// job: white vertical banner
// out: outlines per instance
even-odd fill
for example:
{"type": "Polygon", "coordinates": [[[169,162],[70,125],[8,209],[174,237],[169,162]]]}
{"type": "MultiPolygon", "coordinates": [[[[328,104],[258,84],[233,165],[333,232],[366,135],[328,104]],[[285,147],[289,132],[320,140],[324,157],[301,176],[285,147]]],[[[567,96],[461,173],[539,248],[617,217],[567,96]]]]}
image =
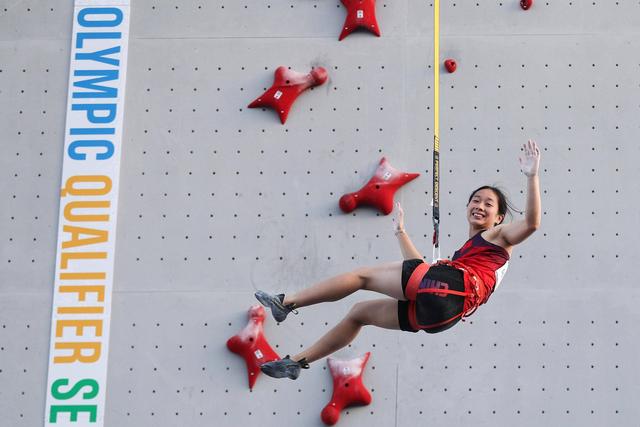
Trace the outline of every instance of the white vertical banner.
{"type": "Polygon", "coordinates": [[[103,426],[104,421],[114,263],[120,165],[128,47],[130,7],[129,0],[76,0],[74,10],[62,175],[55,275],[52,308],[52,319],[44,426],[103,426]]]}

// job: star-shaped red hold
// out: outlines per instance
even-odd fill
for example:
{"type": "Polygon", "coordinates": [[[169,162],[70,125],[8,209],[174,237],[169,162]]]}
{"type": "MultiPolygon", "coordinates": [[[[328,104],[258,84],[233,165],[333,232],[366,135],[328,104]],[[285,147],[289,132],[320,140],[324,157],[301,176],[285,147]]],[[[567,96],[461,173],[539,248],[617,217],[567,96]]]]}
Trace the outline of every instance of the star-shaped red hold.
{"type": "Polygon", "coordinates": [[[379,165],[374,175],[365,186],[355,193],[349,193],[342,196],[339,201],[340,208],[347,214],[362,205],[369,205],[379,208],[386,216],[393,211],[393,205],[394,195],[398,188],[410,181],[418,177],[419,173],[408,173],[400,171],[392,167],[384,156],[380,161],[379,165]]]}
{"type": "Polygon", "coordinates": [[[283,66],[276,68],[273,85],[264,94],[249,104],[248,108],[268,107],[272,108],[278,112],[282,124],[285,123],[292,105],[301,93],[310,87],[321,85],[327,80],[328,76],[326,69],[322,67],[314,68],[309,74],[305,74],[293,71],[283,66]]]}
{"type": "Polygon", "coordinates": [[[248,312],[249,317],[249,321],[245,328],[239,333],[228,340],[227,345],[228,349],[244,358],[248,371],[249,387],[252,389],[260,372],[260,366],[264,363],[280,359],[277,353],[271,348],[264,335],[263,324],[265,317],[265,311],[263,307],[256,304],[251,307],[248,312]]]}
{"type": "Polygon", "coordinates": [[[380,31],[375,14],[375,0],[340,0],[347,10],[347,15],[339,40],[342,40],[358,28],[362,28],[367,30],[379,37],[380,35],[380,31]]]}
{"type": "Polygon", "coordinates": [[[341,410],[347,407],[357,405],[370,405],[372,398],[370,392],[363,384],[362,379],[364,368],[370,356],[370,352],[368,352],[360,357],[355,359],[344,361],[328,358],[327,360],[333,380],[333,394],[331,400],[325,407],[321,413],[321,418],[325,424],[330,425],[336,424],[340,416],[341,410]]]}

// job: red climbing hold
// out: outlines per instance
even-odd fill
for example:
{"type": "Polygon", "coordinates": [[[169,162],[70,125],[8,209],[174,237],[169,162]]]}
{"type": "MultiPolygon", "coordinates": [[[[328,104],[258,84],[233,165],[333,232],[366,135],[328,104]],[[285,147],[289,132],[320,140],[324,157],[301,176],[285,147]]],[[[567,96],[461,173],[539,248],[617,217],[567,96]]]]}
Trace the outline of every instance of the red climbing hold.
{"type": "Polygon", "coordinates": [[[408,173],[400,171],[392,167],[384,156],[380,161],[377,169],[374,175],[365,186],[355,193],[349,193],[342,196],[339,201],[340,208],[347,214],[361,205],[369,205],[379,208],[386,216],[393,211],[393,201],[396,190],[408,182],[418,177],[419,173],[408,173]]]}
{"type": "Polygon", "coordinates": [[[520,3],[521,7],[525,10],[527,10],[531,8],[533,4],[533,0],[521,0],[520,3]]]}
{"type": "Polygon", "coordinates": [[[330,425],[336,424],[340,416],[341,410],[347,407],[357,405],[370,405],[372,398],[370,392],[363,384],[362,379],[364,368],[370,356],[370,351],[358,358],[346,361],[342,361],[331,358],[326,359],[333,379],[333,394],[331,400],[325,407],[321,413],[321,418],[325,424],[330,425]]]}
{"type": "Polygon", "coordinates": [[[451,73],[455,72],[457,68],[457,64],[455,60],[453,59],[446,59],[444,63],[445,67],[449,73],[451,73]]]}
{"type": "Polygon", "coordinates": [[[230,338],[227,342],[227,346],[229,350],[243,357],[247,365],[249,384],[249,388],[252,389],[260,372],[260,366],[264,363],[281,359],[271,347],[264,336],[263,325],[265,317],[265,309],[261,306],[257,304],[251,307],[248,312],[249,317],[249,321],[245,328],[238,334],[230,338]]]}
{"type": "Polygon", "coordinates": [[[379,37],[380,35],[380,31],[375,14],[375,0],[340,0],[347,10],[347,15],[343,29],[338,40],[342,40],[358,28],[364,28],[379,37]]]}
{"type": "Polygon", "coordinates": [[[327,80],[328,76],[326,69],[322,67],[318,67],[312,70],[309,74],[305,74],[293,71],[282,65],[276,69],[273,85],[265,93],[248,105],[249,108],[268,107],[272,108],[278,112],[282,124],[285,123],[292,105],[300,94],[305,90],[310,87],[321,85],[327,80]]]}

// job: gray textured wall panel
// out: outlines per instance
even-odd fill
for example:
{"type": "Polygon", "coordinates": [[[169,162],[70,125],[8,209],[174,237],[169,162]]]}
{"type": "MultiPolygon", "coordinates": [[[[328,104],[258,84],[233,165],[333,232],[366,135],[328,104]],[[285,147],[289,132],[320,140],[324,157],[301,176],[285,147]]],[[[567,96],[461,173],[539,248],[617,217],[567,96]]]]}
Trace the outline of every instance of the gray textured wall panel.
{"type": "MultiPolygon", "coordinates": [[[[433,128],[432,5],[425,1],[377,2],[382,38],[359,32],[338,43],[337,38],[346,13],[339,2],[137,2],[133,3],[120,195],[106,425],[320,425],[319,414],[332,392],[325,362],[320,360],[296,382],[259,378],[253,392],[248,391],[244,363],[224,347],[225,340],[243,328],[255,288],[292,292],[335,273],[401,258],[388,218],[366,208],[344,216],[337,207],[338,197],[365,184],[383,155],[397,168],[422,174],[396,194],[405,207],[407,227],[417,247],[430,257],[431,144],[433,128]],[[279,64],[307,73],[313,65],[328,68],[329,82],[300,96],[284,126],[273,112],[245,107],[268,87],[279,64]]],[[[510,271],[489,304],[451,331],[436,335],[402,333],[366,328],[338,357],[351,357],[372,351],[364,382],[373,392],[373,404],[344,413],[340,425],[404,426],[419,425],[634,425],[640,414],[635,403],[640,381],[635,364],[640,355],[634,333],[640,297],[631,270],[640,261],[635,245],[640,215],[638,208],[640,64],[637,2],[540,1],[527,13],[514,1],[443,2],[441,56],[458,59],[458,72],[441,75],[442,255],[450,256],[467,238],[464,207],[469,191],[485,182],[505,186],[517,207],[524,208],[524,180],[517,167],[518,146],[531,136],[542,145],[543,222],[540,231],[515,251],[510,271]]],[[[0,410],[2,426],[39,426],[44,402],[69,51],[72,2],[9,1],[0,4],[0,127],[3,131],[0,192],[0,410]]],[[[267,336],[279,355],[297,352],[336,324],[354,302],[375,297],[363,292],[339,302],[307,308],[278,326],[269,317],[264,324],[267,336]]]]}
{"type": "Polygon", "coordinates": [[[2,292],[22,292],[29,291],[50,293],[55,261],[51,251],[55,248],[62,152],[68,71],[68,42],[26,40],[19,42],[7,41],[0,42],[0,93],[1,101],[0,128],[3,132],[2,141],[4,153],[0,158],[0,166],[3,174],[0,183],[0,195],[2,202],[2,216],[0,227],[3,240],[0,249],[3,258],[2,275],[2,292]]]}
{"type": "MultiPolygon", "coordinates": [[[[302,1],[278,0],[263,2],[236,2],[221,0],[207,1],[185,1],[172,2],[146,1],[133,4],[131,30],[134,37],[166,39],[173,38],[231,37],[236,38],[256,37],[263,38],[337,38],[346,14],[339,1],[324,2],[309,0],[302,1]]],[[[551,1],[539,3],[527,13],[521,10],[518,2],[484,0],[472,2],[441,2],[442,34],[471,34],[514,35],[521,34],[632,33],[636,31],[637,5],[632,1],[600,2],[551,1]]],[[[44,3],[36,0],[6,1],[0,6],[0,22],[4,29],[2,39],[69,39],[68,26],[73,4],[69,2],[44,3]]],[[[432,2],[415,0],[394,3],[387,1],[377,2],[377,14],[383,36],[388,38],[415,35],[432,37],[432,2]]]]}

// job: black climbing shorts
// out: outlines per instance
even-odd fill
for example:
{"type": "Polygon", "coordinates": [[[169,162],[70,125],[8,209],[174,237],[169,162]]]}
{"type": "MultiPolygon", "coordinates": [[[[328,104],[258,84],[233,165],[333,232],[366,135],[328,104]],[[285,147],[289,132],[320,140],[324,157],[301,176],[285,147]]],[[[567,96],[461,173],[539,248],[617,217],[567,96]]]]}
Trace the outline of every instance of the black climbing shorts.
{"type": "Polygon", "coordinates": [[[465,296],[446,293],[447,291],[465,292],[463,272],[449,265],[434,265],[430,266],[419,259],[412,259],[403,261],[402,270],[402,282],[403,292],[407,301],[398,301],[398,316],[401,329],[406,331],[415,332],[422,330],[428,333],[435,333],[444,331],[455,325],[462,318],[465,296]],[[437,292],[441,289],[445,292],[437,292]]]}

